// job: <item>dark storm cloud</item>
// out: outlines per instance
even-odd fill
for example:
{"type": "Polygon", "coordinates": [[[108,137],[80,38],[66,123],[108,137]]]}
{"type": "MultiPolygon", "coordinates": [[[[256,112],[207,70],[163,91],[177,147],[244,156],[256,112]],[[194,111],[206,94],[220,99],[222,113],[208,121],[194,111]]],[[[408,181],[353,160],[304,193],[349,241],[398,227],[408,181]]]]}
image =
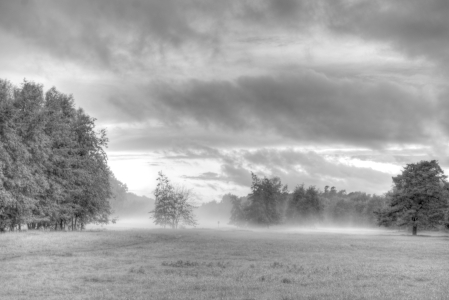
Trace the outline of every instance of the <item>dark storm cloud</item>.
{"type": "MultiPolygon", "coordinates": [[[[430,138],[429,131],[435,126],[433,118],[434,108],[417,89],[388,82],[372,82],[358,79],[334,78],[314,72],[304,72],[300,75],[269,77],[242,77],[232,81],[205,81],[193,80],[181,85],[162,85],[157,87],[157,94],[153,99],[153,114],[156,110],[161,121],[168,120],[179,125],[184,123],[195,122],[212,130],[221,129],[239,132],[247,130],[261,133],[276,134],[302,142],[367,145],[373,147],[381,147],[389,143],[414,143],[425,142],[430,138]]],[[[140,102],[137,98],[133,105],[136,110],[149,104],[140,102]]]]}
{"type": "MultiPolygon", "coordinates": [[[[129,68],[139,69],[151,66],[151,61],[164,58],[166,50],[179,49],[187,45],[199,45],[198,51],[206,51],[211,55],[221,52],[220,45],[225,35],[240,30],[233,27],[253,25],[257,27],[269,26],[271,28],[285,27],[286,22],[293,20],[305,28],[309,19],[306,6],[292,0],[270,1],[215,1],[193,0],[178,1],[174,0],[133,0],[129,1],[87,0],[72,1],[64,0],[53,1],[49,0],[26,0],[22,1],[0,1],[0,32],[13,35],[24,42],[24,47],[37,47],[38,51],[56,58],[87,62],[102,67],[109,67],[117,71],[124,71],[129,68]]],[[[181,52],[185,57],[189,56],[187,52],[181,52]]]]}
{"type": "Polygon", "coordinates": [[[164,47],[179,47],[188,42],[195,42],[208,43],[214,39],[214,34],[192,24],[196,16],[202,14],[201,7],[197,9],[195,5],[198,1],[176,1],[172,0],[156,1],[47,1],[1,1],[0,6],[0,29],[18,37],[28,44],[37,46],[53,55],[61,58],[80,59],[106,66],[119,62],[132,63],[135,58],[145,54],[155,55],[164,51],[164,47]]]}
{"type": "MultiPolygon", "coordinates": [[[[233,1],[176,0],[126,1],[4,1],[0,2],[0,33],[13,35],[24,42],[24,47],[33,46],[54,57],[65,59],[80,59],[121,70],[131,66],[146,69],[168,49],[180,50],[188,65],[189,55],[203,50],[232,55],[224,45],[242,38],[256,46],[268,39],[278,38],[278,33],[300,36],[309,29],[317,26],[339,36],[349,36],[389,44],[402,53],[415,57],[421,56],[435,62],[446,62],[448,58],[449,34],[448,2],[443,0],[419,1],[319,1],[297,0],[233,1]],[[182,48],[191,44],[200,46],[193,49],[182,48]]],[[[102,117],[112,116],[119,122],[158,120],[172,129],[147,128],[131,135],[117,134],[117,149],[123,149],[131,145],[143,150],[150,143],[168,144],[179,139],[178,127],[191,128],[185,123],[190,122],[211,130],[212,134],[203,134],[201,142],[228,137],[237,132],[245,131],[227,142],[236,146],[252,135],[280,136],[301,143],[355,144],[371,147],[381,147],[389,143],[427,143],[436,124],[447,129],[447,95],[441,96],[437,108],[419,91],[405,84],[382,81],[370,81],[352,77],[335,77],[302,69],[286,72],[282,75],[242,77],[231,80],[214,79],[216,74],[209,74],[210,80],[187,80],[183,83],[173,81],[159,84],[156,90],[143,87],[144,92],[133,92],[143,86],[122,88],[123,97],[111,89],[108,103],[113,107],[104,107],[102,117]]],[[[187,130],[180,130],[187,140],[199,133],[187,130]]],[[[250,62],[248,68],[254,67],[255,62],[250,62]]],[[[340,70],[349,66],[335,66],[340,70]]],[[[157,85],[152,81],[149,85],[153,88],[157,85]]]]}
{"type": "Polygon", "coordinates": [[[424,57],[435,62],[442,62],[446,64],[449,62],[449,2],[445,0],[433,0],[427,1],[411,0],[399,0],[395,1],[328,1],[326,25],[337,33],[355,35],[367,40],[375,40],[390,44],[398,50],[414,57],[424,57]]]}
{"type": "Polygon", "coordinates": [[[355,1],[337,0],[327,1],[293,0],[238,1],[170,0],[149,0],[113,1],[101,0],[89,1],[85,0],[73,1],[63,0],[53,1],[45,0],[39,1],[25,0],[23,1],[1,1],[0,6],[0,30],[18,37],[28,44],[36,46],[54,56],[65,58],[81,59],[104,66],[112,66],[117,69],[124,68],[141,63],[140,57],[158,58],[168,48],[178,48],[191,43],[201,45],[201,49],[208,49],[211,53],[222,52],[221,45],[227,34],[237,34],[242,31],[255,32],[255,40],[270,31],[282,30],[283,33],[303,33],[314,27],[320,27],[341,35],[349,35],[390,44],[398,50],[413,56],[422,56],[438,62],[448,62],[449,30],[449,5],[446,0],[414,1],[407,0],[389,1],[355,1]]]}

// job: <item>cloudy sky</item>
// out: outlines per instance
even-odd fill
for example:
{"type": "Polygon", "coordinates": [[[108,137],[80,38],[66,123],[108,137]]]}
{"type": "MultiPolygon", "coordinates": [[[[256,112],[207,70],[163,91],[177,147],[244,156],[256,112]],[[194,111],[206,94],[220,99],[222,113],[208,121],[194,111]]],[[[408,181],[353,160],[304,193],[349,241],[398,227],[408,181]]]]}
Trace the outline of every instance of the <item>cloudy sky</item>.
{"type": "Polygon", "coordinates": [[[326,185],[348,190],[382,194],[391,188],[391,179],[405,164],[425,159],[438,159],[447,174],[449,142],[449,0],[412,1],[336,0],[239,0],[217,1],[208,0],[70,1],[0,1],[0,77],[18,85],[25,78],[73,95],[77,104],[97,119],[98,128],[107,128],[110,143],[108,149],[109,163],[116,176],[137,194],[151,196],[158,170],[163,170],[174,182],[194,189],[200,201],[218,199],[227,192],[243,195],[249,193],[250,171],[268,176],[278,176],[293,189],[296,184],[315,185],[322,189],[326,185]]]}

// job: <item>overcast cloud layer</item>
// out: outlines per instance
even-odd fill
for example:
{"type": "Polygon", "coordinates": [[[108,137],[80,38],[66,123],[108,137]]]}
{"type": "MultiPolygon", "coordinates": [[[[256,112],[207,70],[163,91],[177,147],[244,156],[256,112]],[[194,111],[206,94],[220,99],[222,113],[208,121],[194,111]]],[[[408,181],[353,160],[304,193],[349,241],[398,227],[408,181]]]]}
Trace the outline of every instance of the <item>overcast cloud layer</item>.
{"type": "Polygon", "coordinates": [[[449,100],[449,2],[444,0],[416,1],[370,1],[366,0],[298,1],[294,0],[248,1],[167,0],[151,1],[0,1],[0,76],[17,84],[26,78],[74,95],[76,103],[97,119],[98,126],[108,128],[110,163],[118,178],[127,183],[134,192],[150,195],[155,174],[162,168],[177,182],[196,188],[202,201],[218,197],[228,191],[243,194],[248,192],[251,171],[269,176],[279,176],[291,186],[302,183],[316,186],[334,185],[339,189],[384,193],[391,187],[391,177],[407,163],[434,158],[448,168],[449,100]],[[147,183],[138,180],[142,177],[148,178],[147,183]]]}

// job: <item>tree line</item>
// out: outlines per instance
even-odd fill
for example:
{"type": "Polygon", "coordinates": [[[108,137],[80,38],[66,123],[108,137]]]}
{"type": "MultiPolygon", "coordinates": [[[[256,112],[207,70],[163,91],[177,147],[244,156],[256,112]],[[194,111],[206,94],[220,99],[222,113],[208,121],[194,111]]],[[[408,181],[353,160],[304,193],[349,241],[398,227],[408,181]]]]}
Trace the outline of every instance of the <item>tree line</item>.
{"type": "Polygon", "coordinates": [[[106,223],[110,221],[111,208],[108,200],[111,196],[110,180],[113,176],[107,164],[107,157],[104,150],[108,142],[105,130],[95,131],[95,119],[86,114],[81,108],[75,108],[73,96],[58,92],[54,87],[44,93],[42,85],[25,81],[18,87],[5,80],[0,80],[0,232],[8,229],[21,228],[22,224],[27,224],[30,229],[37,229],[43,227],[57,229],[72,228],[70,229],[82,228],[89,223],[106,223]]]}
{"type": "Polygon", "coordinates": [[[252,174],[251,193],[244,197],[229,195],[232,203],[230,224],[241,226],[263,226],[267,227],[278,224],[307,225],[329,224],[336,225],[375,225],[400,228],[411,228],[413,235],[417,234],[418,227],[422,229],[440,229],[449,227],[449,185],[443,172],[436,160],[407,164],[402,173],[393,178],[393,189],[384,195],[372,195],[361,192],[354,192],[347,194],[345,190],[338,191],[335,187],[326,186],[323,192],[314,186],[297,185],[292,192],[288,192],[288,187],[282,183],[279,177],[267,178],[252,174]]]}
{"type": "Polygon", "coordinates": [[[348,194],[344,189],[339,191],[334,187],[326,186],[323,191],[314,186],[297,185],[293,191],[289,191],[287,185],[283,185],[280,178],[276,177],[271,178],[263,177],[252,174],[251,194],[242,198],[230,194],[232,204],[230,224],[241,226],[262,226],[267,227],[280,224],[310,226],[326,224],[339,225],[351,225],[366,226],[375,225],[376,217],[373,212],[384,206],[386,201],[386,196],[371,195],[361,192],[352,192],[348,194]]]}

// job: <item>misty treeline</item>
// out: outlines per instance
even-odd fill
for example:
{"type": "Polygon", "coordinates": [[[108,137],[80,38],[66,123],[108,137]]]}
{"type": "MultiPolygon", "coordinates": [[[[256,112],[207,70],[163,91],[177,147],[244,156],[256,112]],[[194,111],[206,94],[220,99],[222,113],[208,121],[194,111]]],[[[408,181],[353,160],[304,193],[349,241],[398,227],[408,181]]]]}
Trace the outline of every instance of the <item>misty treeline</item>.
{"type": "Polygon", "coordinates": [[[338,190],[334,187],[326,186],[323,191],[313,186],[297,185],[293,191],[289,191],[287,185],[283,185],[280,178],[276,177],[270,178],[262,177],[252,174],[251,193],[245,197],[238,197],[234,195],[229,195],[232,205],[231,210],[230,223],[239,226],[267,226],[281,224],[305,226],[330,225],[350,225],[365,226],[376,225],[377,220],[374,212],[382,208],[387,200],[385,196],[372,195],[361,192],[354,192],[348,193],[344,190],[338,190]]]}
{"type": "Polygon", "coordinates": [[[80,108],[75,108],[73,97],[63,94],[52,88],[44,93],[42,85],[25,81],[19,86],[14,86],[6,80],[0,80],[0,231],[19,228],[26,223],[30,229],[46,228],[59,229],[71,229],[82,228],[89,223],[108,223],[111,210],[109,199],[111,195],[110,181],[113,176],[107,164],[107,157],[104,151],[108,141],[104,130],[95,131],[95,120],[89,116],[80,108]]]}
{"type": "Polygon", "coordinates": [[[128,191],[127,185],[123,183],[113,176],[110,176],[110,182],[112,195],[110,199],[110,202],[114,219],[134,219],[132,218],[140,219],[147,218],[149,211],[154,209],[154,200],[145,196],[140,196],[128,191]]]}
{"type": "Polygon", "coordinates": [[[269,226],[279,224],[302,225],[310,226],[319,225],[341,225],[364,226],[376,225],[399,228],[411,228],[415,236],[418,229],[440,229],[449,228],[449,184],[446,180],[446,176],[436,160],[407,164],[401,174],[392,178],[393,182],[393,189],[382,196],[356,192],[347,193],[344,189],[339,191],[334,187],[326,186],[323,191],[311,186],[298,185],[291,193],[278,177],[268,178],[252,174],[251,193],[245,197],[238,197],[234,195],[227,195],[232,204],[231,209],[230,223],[239,226],[269,226]]]}

